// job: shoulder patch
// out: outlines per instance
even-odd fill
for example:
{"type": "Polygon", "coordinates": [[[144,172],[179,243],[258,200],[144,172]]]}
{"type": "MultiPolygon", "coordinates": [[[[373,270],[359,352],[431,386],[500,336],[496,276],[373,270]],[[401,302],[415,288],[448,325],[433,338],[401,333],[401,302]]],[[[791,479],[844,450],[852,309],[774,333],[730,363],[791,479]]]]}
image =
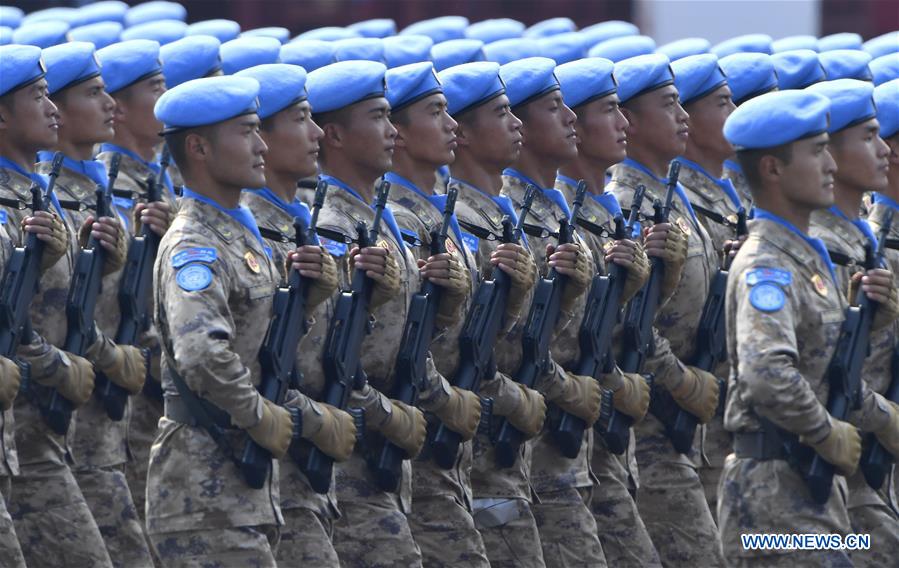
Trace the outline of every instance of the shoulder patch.
{"type": "Polygon", "coordinates": [[[172,264],[173,268],[179,268],[189,263],[195,262],[212,263],[217,259],[217,253],[216,249],[208,247],[196,247],[183,250],[172,256],[172,264]]]}
{"type": "Polygon", "coordinates": [[[339,257],[344,256],[347,251],[347,244],[342,242],[322,237],[320,237],[320,243],[332,256],[339,257]]]}
{"type": "Polygon", "coordinates": [[[763,267],[754,269],[748,272],[746,276],[747,285],[752,286],[765,282],[772,282],[782,286],[786,286],[792,283],[792,273],[783,269],[763,267]]]}
{"type": "Polygon", "coordinates": [[[186,291],[198,291],[207,288],[212,281],[213,277],[212,271],[208,266],[198,263],[193,263],[185,266],[179,270],[176,276],[176,280],[180,288],[186,291]]]}
{"type": "Polygon", "coordinates": [[[751,289],[749,296],[751,305],[760,311],[769,313],[779,311],[785,304],[785,293],[781,287],[771,282],[762,282],[751,289]]]}
{"type": "Polygon", "coordinates": [[[461,232],[461,237],[465,246],[472,254],[476,254],[478,250],[479,246],[479,239],[473,235],[465,232],[461,232]]]}

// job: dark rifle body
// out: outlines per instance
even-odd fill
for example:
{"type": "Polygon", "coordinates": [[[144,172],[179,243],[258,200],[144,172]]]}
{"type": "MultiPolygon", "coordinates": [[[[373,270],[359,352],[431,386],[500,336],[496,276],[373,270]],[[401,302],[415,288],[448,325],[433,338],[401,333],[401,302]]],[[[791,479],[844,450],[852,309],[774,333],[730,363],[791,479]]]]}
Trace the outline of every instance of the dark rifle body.
{"type": "MultiPolygon", "coordinates": [[[[895,460],[894,456],[880,443],[874,434],[870,433],[865,436],[863,451],[860,462],[860,468],[866,481],[870,487],[876,490],[880,489],[889,473],[895,460]]],[[[899,405],[899,348],[894,348],[891,360],[891,382],[883,397],[899,405]]]]}

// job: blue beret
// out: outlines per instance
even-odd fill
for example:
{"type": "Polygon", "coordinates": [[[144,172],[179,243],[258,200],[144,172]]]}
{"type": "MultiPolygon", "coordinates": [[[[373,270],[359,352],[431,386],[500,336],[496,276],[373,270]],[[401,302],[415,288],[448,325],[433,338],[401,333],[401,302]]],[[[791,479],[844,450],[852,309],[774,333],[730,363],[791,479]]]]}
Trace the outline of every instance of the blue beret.
{"type": "Polygon", "coordinates": [[[509,18],[499,18],[495,19],[489,19],[472,24],[465,30],[466,37],[483,41],[485,44],[503,39],[514,38],[521,37],[525,29],[525,25],[520,21],[509,18]]]}
{"type": "Polygon", "coordinates": [[[809,50],[795,50],[771,55],[778,77],[778,85],[780,90],[801,89],[818,82],[825,80],[825,73],[816,52],[809,50]]]}
{"type": "Polygon", "coordinates": [[[435,44],[452,39],[460,39],[465,37],[465,31],[469,24],[468,19],[462,16],[444,16],[416,22],[403,29],[400,33],[403,35],[410,34],[425,35],[431,38],[435,44]]]}
{"type": "Polygon", "coordinates": [[[899,133],[899,79],[894,79],[877,86],[874,90],[874,100],[877,107],[877,115],[880,126],[880,136],[885,139],[892,137],[899,133]]]}
{"type": "Polygon", "coordinates": [[[503,64],[527,57],[539,56],[539,50],[536,44],[532,39],[520,38],[511,38],[490,43],[484,46],[484,52],[487,60],[503,64]]]}
{"type": "Polygon", "coordinates": [[[671,63],[671,67],[674,74],[674,82],[679,94],[681,104],[685,105],[704,97],[727,83],[726,77],[719,65],[717,57],[712,54],[701,54],[687,57],[671,63]]]}
{"type": "Polygon", "coordinates": [[[72,26],[82,26],[102,22],[112,22],[123,23],[126,12],[129,10],[129,4],[116,0],[106,0],[84,5],[77,9],[77,12],[72,22],[72,26]]]}
{"type": "Polygon", "coordinates": [[[560,88],[559,83],[554,73],[556,65],[552,59],[540,57],[531,57],[502,65],[500,69],[500,76],[506,86],[506,93],[512,107],[527,103],[541,96],[560,88]]]}
{"type": "Polygon", "coordinates": [[[748,101],[736,109],[726,120],[723,131],[726,139],[738,150],[771,148],[823,133],[827,131],[830,102],[825,96],[805,90],[790,90],[766,93],[748,101]]]}
{"type": "Polygon", "coordinates": [[[13,28],[6,26],[0,26],[0,45],[6,45],[12,43],[13,28]]]}
{"type": "Polygon", "coordinates": [[[45,76],[45,68],[41,58],[41,49],[35,46],[17,45],[0,46],[0,96],[4,95],[17,89],[28,85],[45,76]]]}
{"type": "Polygon", "coordinates": [[[647,54],[623,60],[615,63],[614,75],[618,85],[618,94],[622,103],[641,95],[674,83],[674,78],[670,63],[667,57],[661,54],[647,54]]]}
{"type": "Polygon", "coordinates": [[[165,125],[164,133],[169,133],[185,129],[218,123],[246,114],[255,113],[258,108],[259,82],[249,77],[219,76],[191,80],[165,92],[157,101],[154,109],[155,117],[165,125]]]}
{"type": "Polygon", "coordinates": [[[190,24],[187,28],[185,35],[210,35],[215,37],[223,43],[235,39],[240,36],[241,28],[239,23],[235,21],[226,19],[210,19],[190,24]]]}
{"type": "Polygon", "coordinates": [[[18,28],[24,17],[24,13],[19,7],[0,5],[0,25],[6,26],[12,28],[18,28]]]}
{"type": "Polygon", "coordinates": [[[771,54],[773,41],[771,37],[765,34],[748,34],[732,38],[719,43],[712,47],[711,52],[721,58],[734,53],[745,53],[747,52],[771,54]]]}
{"type": "Polygon", "coordinates": [[[100,76],[101,72],[94,45],[87,42],[70,42],[49,47],[42,50],[42,57],[47,70],[46,78],[48,85],[48,90],[51,95],[87,80],[100,76]]]}
{"type": "Polygon", "coordinates": [[[555,17],[538,22],[527,28],[523,33],[523,37],[546,37],[558,34],[576,31],[578,26],[569,18],[565,17],[555,17]]]}
{"type": "Polygon", "coordinates": [[[363,37],[381,38],[385,38],[396,34],[396,24],[394,20],[389,18],[377,18],[361,21],[347,26],[347,28],[356,32],[363,37]]]}
{"type": "Polygon", "coordinates": [[[693,55],[709,53],[712,44],[704,38],[693,37],[679,40],[666,44],[657,48],[656,52],[666,55],[671,62],[693,55]]]}
{"type": "Polygon", "coordinates": [[[458,65],[479,61],[485,61],[484,44],[482,41],[474,39],[460,39],[456,40],[452,40],[435,45],[431,50],[431,54],[434,61],[434,65],[437,71],[458,65]]]}
{"type": "Polygon", "coordinates": [[[221,44],[220,51],[223,73],[229,75],[253,66],[280,62],[279,56],[282,45],[277,39],[269,37],[245,37],[235,39],[221,44]]]}
{"type": "Polygon", "coordinates": [[[12,38],[12,43],[27,45],[32,45],[43,48],[49,47],[55,45],[68,41],[67,34],[70,28],[69,24],[63,21],[52,20],[33,23],[27,23],[14,30],[12,38]]]}
{"type": "Polygon", "coordinates": [[[240,37],[269,37],[277,39],[282,44],[287,43],[290,38],[290,32],[287,28],[274,26],[276,27],[265,27],[252,29],[242,32],[240,37]]]}
{"type": "Polygon", "coordinates": [[[771,56],[760,53],[735,53],[720,59],[719,64],[725,74],[732,93],[732,98],[735,104],[739,105],[749,99],[778,88],[778,80],[771,56]]]}
{"type": "Polygon", "coordinates": [[[796,35],[779,39],[772,42],[772,52],[776,53],[801,49],[811,50],[817,52],[818,50],[818,39],[812,35],[796,35]]]}
{"type": "Polygon", "coordinates": [[[259,95],[259,105],[257,113],[261,119],[265,119],[294,104],[307,99],[307,95],[305,86],[307,74],[303,68],[295,65],[279,63],[254,66],[237,72],[234,77],[247,77],[257,80],[260,86],[259,95]]]}
{"type": "Polygon", "coordinates": [[[537,39],[538,49],[541,56],[552,59],[558,64],[566,63],[572,61],[585,57],[587,49],[584,36],[577,32],[569,32],[558,34],[543,38],[537,39]]]}
{"type": "Polygon", "coordinates": [[[362,60],[373,61],[384,63],[384,49],[383,40],[376,38],[353,38],[334,41],[334,62],[354,60],[362,60]]]}
{"type": "Polygon", "coordinates": [[[389,69],[386,74],[387,92],[387,98],[394,112],[409,106],[422,99],[434,94],[443,92],[441,83],[431,62],[420,62],[389,69]]]}
{"type": "MultiPolygon", "coordinates": [[[[383,39],[384,60],[389,68],[396,67],[413,63],[431,60],[432,54],[431,50],[434,45],[433,41],[430,37],[421,35],[409,34],[408,35],[392,36],[383,39]]],[[[451,40],[451,42],[443,42],[450,43],[461,40],[451,40]]]]}
{"type": "Polygon", "coordinates": [[[875,85],[880,85],[891,80],[899,78],[899,52],[882,56],[875,59],[868,65],[873,77],[873,81],[875,85]]]}
{"type": "Polygon", "coordinates": [[[99,49],[115,43],[119,41],[123,28],[122,23],[110,21],[104,21],[86,25],[75,28],[70,31],[68,35],[71,41],[86,41],[94,44],[95,48],[99,49]]]}
{"type": "Polygon", "coordinates": [[[165,45],[183,38],[187,32],[188,25],[182,21],[178,20],[155,20],[127,28],[121,33],[121,40],[145,39],[157,41],[161,45],[165,45]]]}
{"type": "Polygon", "coordinates": [[[160,54],[167,88],[172,88],[187,81],[204,77],[221,69],[220,42],[215,37],[199,35],[200,36],[189,36],[161,47],[160,54]]]}
{"type": "Polygon", "coordinates": [[[438,76],[443,84],[444,95],[447,99],[448,106],[447,110],[450,115],[456,116],[483,104],[505,93],[505,86],[500,76],[500,65],[493,62],[474,62],[452,67],[440,72],[438,76]]]}
{"type": "Polygon", "coordinates": [[[22,20],[20,25],[23,26],[41,22],[54,21],[62,21],[70,24],[76,19],[77,9],[69,7],[53,7],[28,13],[22,20]]]}
{"type": "Polygon", "coordinates": [[[282,62],[301,66],[309,72],[329,64],[333,61],[334,53],[334,46],[332,42],[317,40],[293,40],[293,41],[281,47],[280,58],[282,62]]]}
{"type": "Polygon", "coordinates": [[[310,40],[312,39],[324,41],[337,41],[335,40],[363,37],[358,32],[346,28],[334,26],[326,26],[309,30],[300,34],[293,39],[296,40],[310,40]]]}
{"type": "Polygon", "coordinates": [[[591,25],[580,30],[580,33],[585,36],[586,44],[592,46],[607,40],[626,36],[639,35],[639,28],[632,23],[618,20],[612,20],[591,25]]]}
{"type": "Polygon", "coordinates": [[[827,52],[819,54],[819,60],[825,71],[826,76],[828,80],[832,80],[844,78],[850,78],[869,81],[873,79],[869,64],[872,58],[869,53],[859,50],[832,50],[827,52]]]}
{"type": "Polygon", "coordinates": [[[383,63],[360,60],[333,63],[309,73],[307,79],[308,98],[315,113],[330,112],[371,98],[384,97],[386,89],[385,76],[387,69],[383,63]]]}
{"type": "Polygon", "coordinates": [[[827,132],[833,133],[876,117],[877,111],[874,105],[873,94],[874,87],[872,83],[853,79],[839,79],[831,81],[826,81],[810,86],[807,90],[826,96],[830,101],[830,124],[827,132]]]}
{"type": "Polygon", "coordinates": [[[162,72],[162,66],[159,55],[160,47],[157,42],[150,40],[132,40],[114,44],[97,51],[97,58],[101,65],[101,73],[106,84],[106,91],[111,94],[116,92],[144,79],[162,72]]]}
{"type": "Polygon", "coordinates": [[[616,92],[617,86],[613,75],[614,63],[607,59],[591,57],[569,62],[556,67],[555,73],[560,85],[563,98],[566,105],[573,108],[616,92]]]}
{"type": "Polygon", "coordinates": [[[132,26],[158,20],[176,20],[185,21],[187,16],[187,10],[179,3],[161,0],[155,0],[132,6],[125,15],[125,22],[126,26],[132,26]]]}
{"type": "Polygon", "coordinates": [[[641,55],[651,54],[655,52],[656,46],[655,41],[647,36],[637,35],[635,36],[624,36],[607,40],[596,45],[589,50],[588,55],[592,57],[603,57],[616,62],[641,55]]]}
{"type": "Polygon", "coordinates": [[[899,52],[899,31],[889,32],[868,40],[863,45],[863,49],[872,54],[874,58],[891,53],[899,52]]]}
{"type": "Polygon", "coordinates": [[[858,33],[843,32],[821,37],[818,41],[818,51],[822,52],[839,49],[862,49],[862,38],[858,33]]]}

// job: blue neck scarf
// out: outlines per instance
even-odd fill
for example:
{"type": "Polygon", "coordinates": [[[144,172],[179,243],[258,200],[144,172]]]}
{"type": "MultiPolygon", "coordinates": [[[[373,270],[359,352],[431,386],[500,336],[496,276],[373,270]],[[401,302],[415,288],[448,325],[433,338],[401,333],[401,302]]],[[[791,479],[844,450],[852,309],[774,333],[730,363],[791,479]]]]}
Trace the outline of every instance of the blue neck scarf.
{"type": "MultiPolygon", "coordinates": [[[[9,169],[14,171],[38,184],[42,189],[46,189],[49,182],[49,177],[40,174],[29,172],[16,163],[4,157],[0,156],[0,169],[9,169]]],[[[64,220],[65,216],[55,191],[51,196],[51,202],[58,213],[64,220]]]]}
{"type": "MultiPolygon", "coordinates": [[[[303,228],[308,228],[311,221],[311,213],[308,207],[298,199],[295,198],[293,202],[287,203],[268,188],[250,189],[244,190],[255,194],[265,199],[289,214],[293,217],[299,219],[303,228]]],[[[314,244],[319,244],[316,236],[314,236],[314,244]]]]}
{"type": "MultiPolygon", "coordinates": [[[[400,250],[405,250],[404,242],[402,238],[402,234],[398,226],[389,205],[385,207],[382,215],[382,219],[387,225],[400,250]]],[[[343,189],[370,207],[374,204],[369,204],[354,190],[348,185],[334,176],[323,174],[319,178],[330,185],[335,185],[343,189]]]]}
{"type": "Polygon", "coordinates": [[[705,176],[722,190],[738,210],[742,205],[740,199],[731,181],[727,178],[717,178],[712,175],[700,165],[683,157],[678,157],[679,161],[702,174],[705,176]]]}
{"type": "Polygon", "coordinates": [[[777,223],[785,227],[800,237],[814,249],[827,267],[835,286],[839,289],[833,264],[826,246],[822,240],[808,236],[800,230],[794,225],[780,217],[760,208],[756,207],[754,210],[754,219],[759,220],[769,220],[777,223]]]}
{"type": "MultiPolygon", "coordinates": [[[[626,158],[621,164],[636,169],[644,173],[662,185],[666,187],[668,182],[667,178],[659,178],[648,168],[642,164],[630,158],[626,158]]],[[[699,222],[682,186],[678,183],[675,187],[675,192],[679,198],[695,224],[698,225],[699,222]]]]}
{"type": "MultiPolygon", "coordinates": [[[[158,175],[161,169],[161,165],[157,162],[148,162],[132,151],[110,143],[105,143],[100,145],[100,153],[107,152],[111,152],[120,153],[129,157],[143,164],[158,175]]],[[[173,198],[174,196],[173,183],[167,171],[164,176],[163,182],[173,198]]]]}
{"type": "Polygon", "coordinates": [[[742,168],[739,163],[735,160],[729,159],[724,161],[725,168],[729,169],[738,173],[741,174],[743,173],[742,168]]]}
{"type": "MultiPolygon", "coordinates": [[[[616,197],[610,193],[603,193],[597,194],[588,192],[588,196],[598,203],[614,217],[623,214],[619,203],[616,197]]],[[[557,179],[571,186],[576,188],[578,181],[559,173],[557,175],[557,179]]]]}
{"type": "MultiPolygon", "coordinates": [[[[468,187],[491,199],[500,208],[504,215],[508,215],[513,225],[518,224],[518,214],[513,203],[509,197],[500,195],[498,196],[493,196],[483,192],[475,186],[458,178],[450,177],[450,183],[457,183],[468,187]]],[[[529,245],[526,238],[521,238],[520,243],[524,247],[529,249],[529,245]]]]}
{"type": "Polygon", "coordinates": [[[873,192],[873,203],[878,204],[882,204],[890,207],[898,211],[899,211],[899,203],[898,203],[887,195],[877,192],[873,192]]]}
{"type": "Polygon", "coordinates": [[[207,197],[194,192],[185,186],[181,197],[193,199],[203,202],[219,210],[235,220],[253,234],[257,240],[261,249],[265,251],[267,248],[264,244],[263,240],[255,220],[250,210],[243,206],[231,209],[224,207],[215,201],[207,197]]]}
{"type": "Polygon", "coordinates": [[[877,238],[867,221],[864,219],[859,218],[854,220],[849,219],[835,204],[828,209],[831,213],[853,224],[867,239],[872,246],[876,248],[877,244],[877,238]]]}
{"type": "MultiPolygon", "coordinates": [[[[568,203],[561,191],[554,188],[544,188],[533,180],[513,168],[507,168],[503,171],[503,175],[514,177],[527,184],[533,184],[541,190],[544,196],[553,202],[565,214],[566,218],[570,219],[571,213],[568,203]]],[[[578,184],[575,181],[575,186],[578,184]]]]}
{"type": "MultiPolygon", "coordinates": [[[[384,175],[384,179],[393,184],[397,184],[417,193],[428,200],[440,213],[441,218],[446,207],[447,196],[435,194],[427,195],[410,181],[403,177],[393,172],[389,172],[384,175]]],[[[458,243],[463,244],[461,232],[456,215],[453,213],[450,223],[450,227],[458,243]]]]}

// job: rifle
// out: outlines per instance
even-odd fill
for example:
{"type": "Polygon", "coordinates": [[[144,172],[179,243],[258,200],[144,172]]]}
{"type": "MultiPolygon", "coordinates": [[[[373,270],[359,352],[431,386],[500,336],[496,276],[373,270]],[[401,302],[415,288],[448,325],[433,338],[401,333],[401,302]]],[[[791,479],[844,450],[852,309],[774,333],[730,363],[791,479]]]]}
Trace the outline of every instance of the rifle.
{"type": "MultiPolygon", "coordinates": [[[[370,331],[369,306],[375,282],[366,276],[363,270],[354,270],[350,290],[343,290],[338,297],[324,346],[323,363],[326,385],[323,402],[342,410],[347,408],[351,391],[364,385],[366,380],[360,359],[362,342],[370,331]]],[[[319,493],[326,493],[330,486],[334,460],[306,440],[300,440],[291,445],[292,457],[299,463],[304,463],[303,469],[313,489],[319,493]]],[[[356,227],[359,249],[376,245],[378,240],[380,224],[389,193],[390,183],[382,180],[376,192],[373,223],[370,230],[363,221],[359,221],[356,227]]]]}
{"type": "MultiPolygon", "coordinates": [[[[493,272],[493,278],[482,280],[473,297],[471,306],[459,338],[459,364],[452,381],[455,387],[476,392],[482,380],[494,376],[496,369],[493,354],[495,343],[504,323],[506,306],[512,283],[509,275],[497,267],[493,272]]],[[[431,436],[430,448],[435,462],[445,470],[454,466],[462,436],[439,423],[431,436]]],[[[537,188],[531,184],[527,189],[517,222],[513,227],[511,216],[505,215],[502,220],[502,230],[501,243],[518,243],[522,237],[523,226],[537,192],[537,188]]]]}
{"type": "MultiPolygon", "coordinates": [[[[879,490],[890,471],[894,458],[877,439],[874,434],[868,433],[864,441],[864,449],[860,462],[860,468],[869,486],[875,490],[879,490]]],[[[885,398],[895,403],[899,403],[899,349],[894,348],[891,360],[891,381],[887,390],[884,394],[885,398]]]]}
{"type": "MultiPolygon", "coordinates": [[[[578,340],[580,348],[580,357],[571,370],[577,374],[597,378],[603,373],[612,371],[615,363],[612,347],[612,334],[621,312],[619,304],[627,278],[627,269],[613,263],[606,274],[598,274],[594,276],[588,297],[583,320],[578,332],[578,340]]],[[[578,455],[585,430],[588,426],[585,421],[564,411],[556,422],[550,426],[557,445],[563,455],[571,459],[578,455]]],[[[632,419],[618,412],[612,407],[607,405],[602,413],[604,426],[597,422],[597,430],[602,433],[610,448],[621,448],[620,454],[626,449],[632,419]]],[[[637,222],[646,188],[641,184],[636,190],[626,225],[622,215],[616,215],[614,240],[619,241],[631,235],[637,222]]],[[[604,400],[611,400],[611,393],[604,393],[604,400]]]]}
{"type": "MultiPolygon", "coordinates": [[[[552,363],[550,355],[550,343],[561,309],[561,302],[568,278],[552,268],[547,276],[538,281],[534,296],[524,330],[522,341],[523,351],[522,360],[513,377],[515,381],[528,387],[533,387],[540,375],[548,370],[552,363]]],[[[498,434],[494,443],[497,462],[501,467],[512,467],[517,460],[521,445],[524,441],[524,435],[505,418],[500,418],[498,426],[498,434]]],[[[574,242],[574,224],[584,199],[586,188],[586,183],[582,181],[578,184],[577,195],[571,213],[571,218],[561,218],[557,241],[558,245],[574,242]]]]}

